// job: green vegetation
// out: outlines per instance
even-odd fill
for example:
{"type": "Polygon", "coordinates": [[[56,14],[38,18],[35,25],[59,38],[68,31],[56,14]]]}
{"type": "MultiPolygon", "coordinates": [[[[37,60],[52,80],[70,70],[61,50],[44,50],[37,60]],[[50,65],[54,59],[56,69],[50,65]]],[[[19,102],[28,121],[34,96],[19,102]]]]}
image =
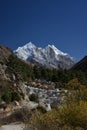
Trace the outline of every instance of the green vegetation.
{"type": "Polygon", "coordinates": [[[5,101],[7,103],[9,103],[16,100],[17,101],[21,100],[21,97],[19,93],[17,92],[11,92],[11,90],[7,90],[2,96],[1,99],[5,101]]]}
{"type": "Polygon", "coordinates": [[[19,101],[21,100],[21,97],[19,93],[17,92],[12,92],[11,94],[12,96],[11,101],[16,101],[14,100],[19,101]]]}
{"type": "MultiPolygon", "coordinates": [[[[26,130],[31,129],[37,128],[39,130],[87,130],[87,71],[83,72],[82,71],[70,70],[64,70],[60,69],[60,70],[46,68],[46,67],[32,65],[28,64],[23,61],[18,59],[15,55],[11,55],[7,63],[8,68],[17,75],[18,80],[21,80],[29,82],[34,80],[37,79],[55,82],[55,88],[59,88],[68,90],[68,92],[64,94],[63,95],[64,99],[64,103],[57,108],[53,109],[50,111],[46,113],[42,108],[37,109],[32,112],[30,118],[27,118],[27,123],[29,123],[30,124],[26,125],[26,130]]],[[[9,82],[0,81],[0,89],[1,99],[2,99],[8,103],[13,101],[15,100],[19,101],[20,99],[20,94],[12,88],[12,84],[9,82]]],[[[38,98],[37,95],[33,94],[28,98],[32,101],[38,102],[38,98]]]]}
{"type": "Polygon", "coordinates": [[[33,71],[32,66],[29,65],[21,60],[18,59],[17,56],[13,55],[11,55],[9,59],[9,63],[8,61],[7,66],[9,67],[15,72],[19,75],[19,78],[25,81],[30,81],[30,79],[34,79],[33,71]]]}
{"type": "Polygon", "coordinates": [[[87,130],[87,102],[81,101],[81,100],[78,102],[74,102],[74,101],[70,103],[66,104],[63,105],[59,108],[54,109],[48,112],[43,114],[41,113],[37,110],[36,110],[33,112],[31,117],[27,123],[26,128],[25,130],[28,130],[30,127],[31,129],[32,130],[35,128],[37,128],[39,130],[87,130]]]}
{"type": "Polygon", "coordinates": [[[76,79],[82,83],[80,84],[87,85],[87,71],[83,72],[82,71],[70,70],[61,70],[63,69],[58,70],[54,69],[50,69],[45,66],[37,66],[26,63],[23,61],[17,58],[17,56],[13,55],[12,54],[9,58],[8,63],[7,61],[7,66],[12,69],[12,71],[16,73],[20,79],[24,80],[25,81],[29,81],[27,82],[37,79],[46,79],[44,80],[49,81],[56,82],[59,87],[64,87],[62,88],[66,87],[66,85],[70,80],[75,79],[76,79]]]}
{"type": "Polygon", "coordinates": [[[32,130],[35,128],[37,128],[39,130],[87,130],[87,90],[86,86],[81,83],[77,78],[71,80],[66,84],[65,88],[69,89],[68,90],[68,92],[65,96],[65,101],[61,106],[54,109],[46,113],[39,111],[39,109],[34,111],[32,114],[31,118],[28,120],[26,125],[25,130],[31,129],[32,130]]]}
{"type": "Polygon", "coordinates": [[[9,58],[9,59],[7,63],[8,68],[12,69],[13,72],[16,73],[18,78],[25,81],[32,81],[36,79],[43,79],[47,81],[49,81],[56,82],[56,86],[54,87],[58,87],[59,85],[60,89],[62,86],[63,88],[68,86],[66,84],[71,80],[76,79],[83,85],[87,85],[87,71],[83,72],[82,71],[70,70],[61,70],[63,69],[58,70],[54,69],[50,69],[45,66],[39,66],[33,65],[26,63],[23,61],[17,58],[17,55],[16,57],[13,53],[9,58]]]}
{"type": "Polygon", "coordinates": [[[29,97],[30,101],[33,101],[38,103],[39,101],[38,95],[37,95],[33,93],[33,95],[32,93],[29,97]]]}
{"type": "Polygon", "coordinates": [[[72,130],[76,130],[77,128],[86,130],[87,128],[87,102],[81,101],[80,102],[76,103],[78,102],[73,102],[70,104],[66,104],[61,107],[62,108],[56,109],[55,109],[41,116],[40,120],[43,127],[41,128],[45,129],[43,128],[47,128],[47,130],[51,130],[49,129],[53,130],[55,129],[60,130],[58,129],[62,130],[61,129],[65,130],[65,128],[72,130]]]}
{"type": "Polygon", "coordinates": [[[11,102],[12,98],[12,95],[10,91],[7,91],[2,97],[3,100],[7,103],[11,102]]]}

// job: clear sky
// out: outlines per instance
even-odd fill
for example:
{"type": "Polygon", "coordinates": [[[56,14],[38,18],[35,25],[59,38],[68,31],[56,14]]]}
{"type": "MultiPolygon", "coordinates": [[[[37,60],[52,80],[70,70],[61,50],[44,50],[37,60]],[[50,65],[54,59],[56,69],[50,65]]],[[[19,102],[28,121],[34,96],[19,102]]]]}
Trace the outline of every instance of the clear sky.
{"type": "Polygon", "coordinates": [[[44,47],[49,44],[53,44],[59,49],[64,52],[68,53],[76,59],[78,60],[82,58],[86,55],[87,55],[87,0],[0,0],[0,44],[2,44],[14,50],[15,49],[19,46],[21,46],[30,41],[34,43],[35,45],[40,47],[44,47]]]}

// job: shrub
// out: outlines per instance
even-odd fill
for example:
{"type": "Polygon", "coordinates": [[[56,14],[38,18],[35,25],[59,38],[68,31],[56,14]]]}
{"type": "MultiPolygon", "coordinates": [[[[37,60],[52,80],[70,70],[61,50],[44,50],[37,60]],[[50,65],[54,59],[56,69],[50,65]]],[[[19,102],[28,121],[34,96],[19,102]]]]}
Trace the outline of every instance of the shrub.
{"type": "Polygon", "coordinates": [[[80,100],[77,104],[77,102],[73,102],[69,104],[64,105],[59,111],[60,115],[59,115],[61,122],[65,123],[63,124],[68,124],[73,127],[80,127],[86,129],[87,129],[87,102],[81,101],[80,100]]]}
{"type": "Polygon", "coordinates": [[[85,87],[83,86],[85,85],[83,85],[79,82],[77,78],[71,80],[66,84],[66,88],[70,90],[79,90],[85,87]]]}
{"type": "Polygon", "coordinates": [[[17,92],[13,92],[11,93],[12,95],[12,101],[17,100],[15,101],[19,101],[21,98],[20,94],[17,92]]]}
{"type": "MultiPolygon", "coordinates": [[[[73,102],[70,104],[66,104],[61,107],[57,109],[54,109],[44,114],[39,116],[40,117],[36,119],[36,126],[39,126],[35,128],[38,128],[38,130],[87,130],[87,102],[81,101],[78,102],[80,103],[74,102],[73,102]]],[[[33,127],[33,122],[35,127],[35,123],[33,119],[32,125],[33,127]]]]}
{"type": "Polygon", "coordinates": [[[9,91],[5,92],[5,93],[2,97],[3,100],[7,103],[11,102],[12,98],[12,95],[10,91],[9,91]]]}
{"type": "Polygon", "coordinates": [[[30,101],[37,102],[38,104],[39,100],[38,95],[37,95],[33,93],[33,95],[32,93],[29,97],[30,101]]]}
{"type": "Polygon", "coordinates": [[[19,93],[17,92],[12,92],[11,90],[7,90],[2,96],[1,99],[5,101],[7,103],[9,103],[15,100],[17,101],[21,100],[21,97],[19,93]]]}

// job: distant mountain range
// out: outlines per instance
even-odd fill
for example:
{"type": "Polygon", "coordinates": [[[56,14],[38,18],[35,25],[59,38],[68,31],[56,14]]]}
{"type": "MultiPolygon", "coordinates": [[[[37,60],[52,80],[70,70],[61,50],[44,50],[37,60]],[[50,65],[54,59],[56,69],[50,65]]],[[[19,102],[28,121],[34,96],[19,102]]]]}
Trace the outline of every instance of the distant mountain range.
{"type": "Polygon", "coordinates": [[[67,69],[72,67],[76,62],[71,56],[66,53],[64,53],[58,49],[53,45],[49,45],[44,48],[37,47],[32,43],[30,42],[21,47],[18,47],[17,50],[14,51],[14,52],[18,57],[19,58],[25,61],[29,61],[37,65],[41,65],[46,66],[50,68],[64,68],[62,69],[66,68],[67,69]]]}

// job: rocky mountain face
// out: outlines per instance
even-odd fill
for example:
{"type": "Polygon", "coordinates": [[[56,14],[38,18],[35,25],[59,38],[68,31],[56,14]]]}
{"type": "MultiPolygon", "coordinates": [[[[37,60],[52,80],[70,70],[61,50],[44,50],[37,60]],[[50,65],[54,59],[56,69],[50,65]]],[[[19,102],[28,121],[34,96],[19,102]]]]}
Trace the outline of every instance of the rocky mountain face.
{"type": "Polygon", "coordinates": [[[43,48],[39,48],[35,46],[35,45],[30,42],[29,43],[21,47],[17,47],[19,48],[13,52],[21,59],[26,61],[30,61],[35,64],[37,65],[41,65],[46,66],[50,68],[57,68],[57,69],[61,68],[65,69],[65,68],[67,69],[71,67],[75,64],[75,60],[70,56],[66,53],[64,53],[56,48],[54,45],[48,45],[47,47],[43,48]]]}
{"type": "Polygon", "coordinates": [[[3,46],[0,46],[0,79],[4,79],[2,80],[8,79],[8,78],[7,74],[8,76],[7,68],[8,68],[6,64],[7,63],[9,58],[12,53],[13,52],[9,49],[3,46]]]}
{"type": "Polygon", "coordinates": [[[9,56],[12,54],[12,51],[8,48],[1,45],[0,46],[0,63],[6,63],[4,62],[8,61],[9,56]]]}
{"type": "MultiPolygon", "coordinates": [[[[0,45],[0,102],[3,98],[3,97],[7,96],[6,93],[12,96],[11,94],[17,94],[15,97],[18,95],[19,97],[19,99],[18,100],[23,98],[22,94],[23,95],[26,95],[26,92],[24,84],[22,81],[21,76],[19,76],[18,72],[13,69],[15,68],[11,67],[10,62],[10,61],[15,59],[11,59],[11,57],[15,57],[14,53],[8,48],[0,45]]],[[[20,62],[21,62],[19,58],[18,60],[20,62]]]]}

